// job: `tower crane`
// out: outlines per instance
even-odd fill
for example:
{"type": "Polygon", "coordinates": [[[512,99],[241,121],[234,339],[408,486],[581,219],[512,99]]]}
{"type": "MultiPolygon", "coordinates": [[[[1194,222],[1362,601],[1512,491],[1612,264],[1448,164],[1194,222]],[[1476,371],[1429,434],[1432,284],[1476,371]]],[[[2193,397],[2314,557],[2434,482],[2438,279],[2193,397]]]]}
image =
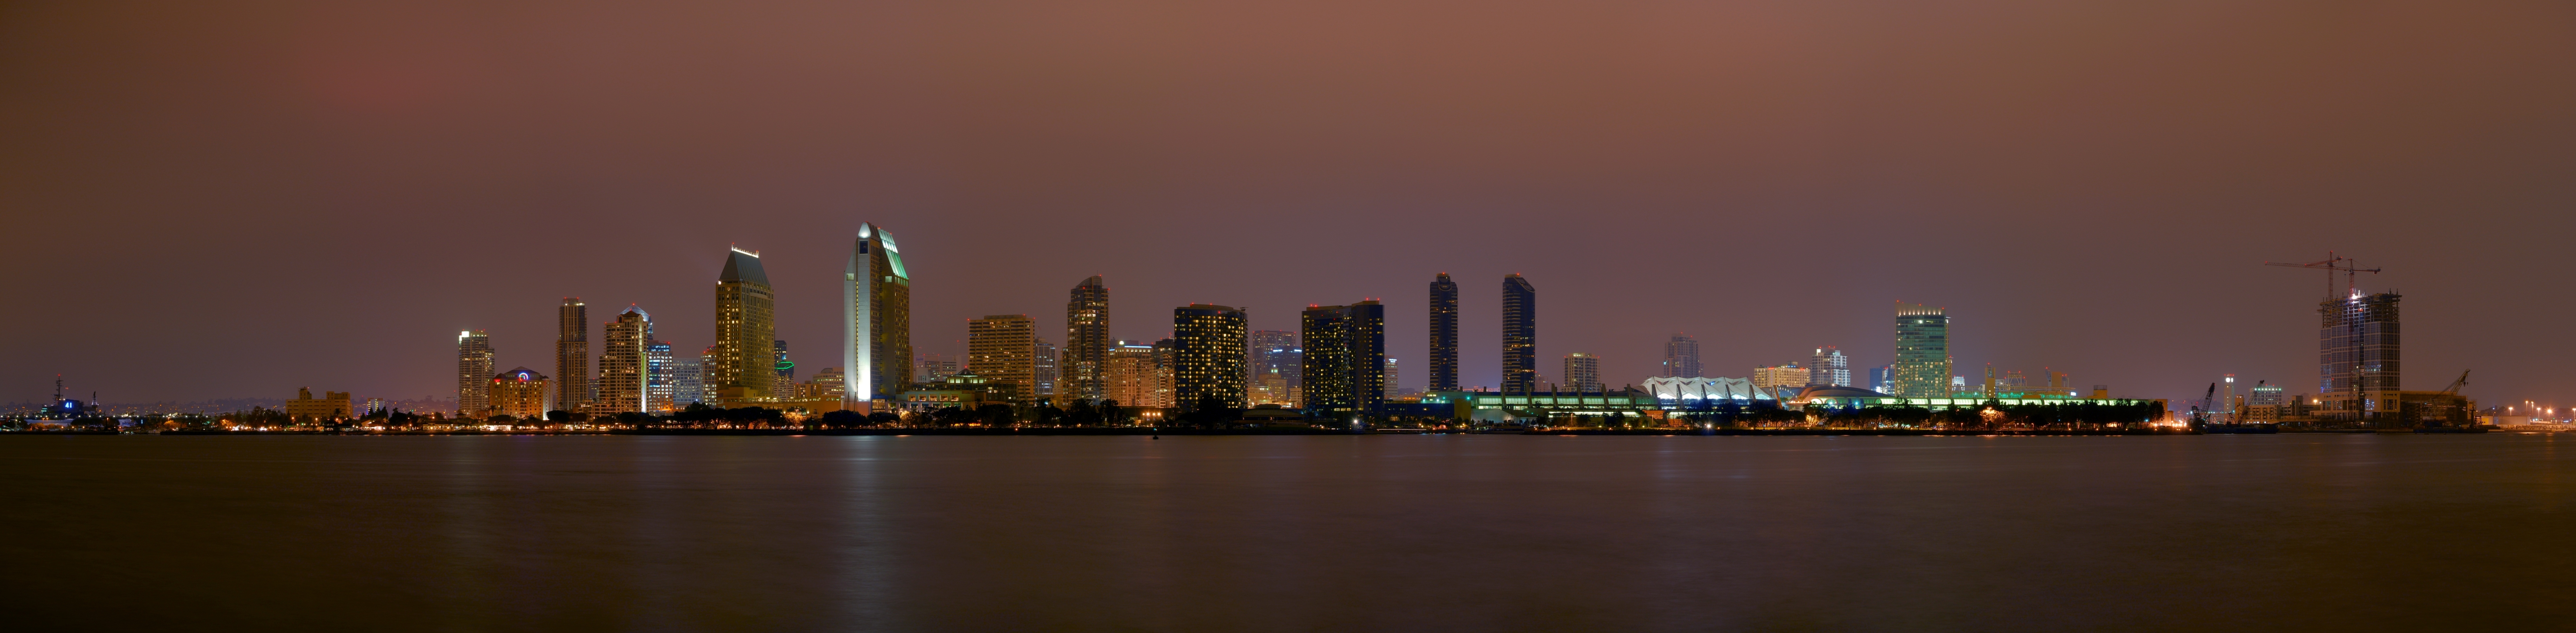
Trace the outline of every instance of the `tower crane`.
{"type": "MultiPolygon", "coordinates": [[[[2357,272],[2381,273],[2381,268],[2359,268],[2355,260],[2342,257],[2330,250],[2328,260],[2307,263],[2263,262],[2267,266],[2321,269],[2325,271],[2326,297],[2330,301],[2336,297],[2332,291],[2332,275],[2338,271],[2345,272],[2347,277],[2347,291],[2344,296],[2347,300],[2355,295],[2357,272]]],[[[2356,353],[2349,361],[2355,365],[2351,369],[2354,379],[2348,381],[2355,420],[2367,420],[2367,415],[2361,408],[2360,368],[2361,354],[2356,353]]],[[[2359,318],[2347,318],[2349,335],[2357,344],[2361,330],[2361,323],[2359,318]]]]}

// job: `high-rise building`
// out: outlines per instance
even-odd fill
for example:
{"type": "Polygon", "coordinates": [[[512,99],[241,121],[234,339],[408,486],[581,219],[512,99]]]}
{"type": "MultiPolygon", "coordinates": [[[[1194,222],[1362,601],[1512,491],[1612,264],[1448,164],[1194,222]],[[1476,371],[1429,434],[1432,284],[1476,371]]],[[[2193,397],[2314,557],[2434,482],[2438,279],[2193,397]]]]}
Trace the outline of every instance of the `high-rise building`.
{"type": "Polygon", "coordinates": [[[948,377],[959,373],[959,364],[956,358],[942,354],[925,354],[919,360],[915,382],[925,384],[942,382],[948,377]]]}
{"type": "Polygon", "coordinates": [[[993,382],[1012,385],[1016,396],[1027,398],[1036,391],[1034,364],[1036,345],[1035,321],[1025,315],[989,315],[969,321],[967,369],[993,382]]]}
{"type": "Polygon", "coordinates": [[[478,415],[485,417],[496,415],[507,415],[520,420],[540,420],[544,418],[548,378],[523,366],[488,377],[484,400],[491,404],[478,415]]]}
{"type": "Polygon", "coordinates": [[[854,406],[899,397],[908,387],[914,355],[910,334],[909,276],[896,243],[887,231],[864,222],[858,230],[851,256],[845,267],[845,303],[844,397],[854,406]]]}
{"type": "MultiPolygon", "coordinates": [[[[552,409],[578,411],[586,405],[593,388],[586,381],[590,373],[586,305],[579,297],[565,297],[559,307],[559,329],[556,359],[556,391],[552,409]]],[[[480,373],[487,375],[492,373],[488,370],[480,373]]]]}
{"type": "Polygon", "coordinates": [[[1869,388],[1880,393],[1891,393],[1893,389],[1893,364],[1869,369],[1869,388]]]}
{"type": "Polygon", "coordinates": [[[1302,312],[1301,325],[1303,408],[1309,415],[1340,420],[1355,415],[1382,416],[1386,394],[1383,307],[1378,301],[1363,301],[1348,305],[1309,307],[1302,312]]]}
{"type": "Polygon", "coordinates": [[[1506,275],[1503,283],[1502,304],[1502,392],[1507,395],[1527,395],[1537,390],[1535,306],[1535,287],[1518,273],[1506,275]]]}
{"type": "Polygon", "coordinates": [[[782,397],[792,395],[795,388],[795,363],[788,358],[786,340],[772,340],[773,355],[772,366],[775,377],[772,393],[782,397]]]}
{"type": "Polygon", "coordinates": [[[458,342],[458,415],[463,416],[480,416],[491,407],[489,396],[494,364],[494,355],[488,335],[482,330],[460,331],[458,342]]]}
{"type": "Polygon", "coordinates": [[[1931,398],[1949,397],[1954,388],[1964,388],[1964,379],[1954,387],[1951,383],[1951,360],[1948,350],[1946,309],[1910,304],[1898,301],[1895,309],[1896,339],[1893,388],[1892,396],[1931,398]]]}
{"type": "Polygon", "coordinates": [[[592,411],[600,413],[642,412],[647,410],[647,384],[649,377],[649,359],[648,346],[652,336],[651,317],[639,308],[631,305],[605,325],[599,369],[599,400],[593,403],[592,411]]]}
{"type": "Polygon", "coordinates": [[[1248,334],[1249,375],[1247,384],[1253,404],[1289,404],[1288,391],[1302,382],[1303,353],[1296,332],[1276,330],[1256,330],[1248,334]]]}
{"type": "Polygon", "coordinates": [[[1158,353],[1157,346],[1132,344],[1122,342],[1112,351],[1101,373],[1106,387],[1104,398],[1129,407],[1171,408],[1171,369],[1165,362],[1169,354],[1158,353]]]}
{"type": "Polygon", "coordinates": [[[775,371],[775,298],[757,252],[732,248],[716,285],[715,355],[713,364],[707,367],[703,378],[712,405],[730,408],[752,406],[774,399],[777,379],[775,371]]]}
{"type": "Polygon", "coordinates": [[[1809,366],[1809,375],[1806,384],[1810,386],[1849,386],[1853,384],[1848,358],[1834,346],[1822,346],[1813,352],[1809,366]]]}
{"type": "Polygon", "coordinates": [[[648,340],[646,346],[646,412],[668,413],[675,410],[676,369],[672,346],[667,342],[656,340],[648,340]]]}
{"type": "Polygon", "coordinates": [[[1428,378],[1428,391],[1454,391],[1458,389],[1458,285],[1444,271],[1430,284],[1428,378]]]}
{"type": "Polygon", "coordinates": [[[1245,312],[1237,308],[1208,304],[1192,304],[1174,310],[1175,371],[1174,396],[1176,406],[1188,411],[1211,405],[1230,408],[1243,408],[1246,402],[1245,371],[1247,320],[1245,312]]]}
{"type": "Polygon", "coordinates": [[[1760,367],[1755,368],[1752,382],[1755,387],[1767,393],[1775,393],[1782,388],[1796,388],[1806,386],[1809,372],[1795,363],[1788,363],[1783,365],[1760,367]]]}
{"type": "Polygon", "coordinates": [[[1701,362],[1700,344],[1696,339],[1685,334],[1676,333],[1667,342],[1664,349],[1663,376],[1676,377],[1703,377],[1704,369],[1701,362]]]}
{"type": "Polygon", "coordinates": [[[1033,379],[1036,386],[1035,395],[1047,397],[1056,396],[1061,377],[1060,372],[1060,350],[1052,343],[1039,336],[1035,341],[1035,355],[1033,359],[1033,379]]]}
{"type": "Polygon", "coordinates": [[[2400,365],[2400,295],[2393,293],[2362,295],[2356,292],[2344,299],[2321,301],[2320,358],[2319,416],[2339,420],[2371,422],[2398,414],[2400,365]]]}
{"type": "Polygon", "coordinates": [[[1383,377],[1384,387],[1383,395],[1390,400],[1400,395],[1399,385],[1400,375],[1397,358],[1389,358],[1385,360],[1384,379],[1383,377]]]}
{"type": "Polygon", "coordinates": [[[684,408],[690,404],[706,404],[708,399],[703,380],[705,368],[709,366],[714,356],[713,347],[711,346],[694,358],[680,360],[676,363],[673,378],[673,403],[675,408],[684,408]]]}
{"type": "Polygon", "coordinates": [[[1564,382],[1562,389],[1585,393],[1604,392],[1605,387],[1600,379],[1599,356],[1578,352],[1566,355],[1563,360],[1563,370],[1564,382]]]}
{"type": "Polygon", "coordinates": [[[1071,289],[1067,312],[1067,331],[1060,369],[1069,385],[1066,394],[1078,398],[1101,399],[1107,391],[1104,364],[1116,343],[1109,336],[1109,292],[1100,276],[1093,275],[1071,289]]]}

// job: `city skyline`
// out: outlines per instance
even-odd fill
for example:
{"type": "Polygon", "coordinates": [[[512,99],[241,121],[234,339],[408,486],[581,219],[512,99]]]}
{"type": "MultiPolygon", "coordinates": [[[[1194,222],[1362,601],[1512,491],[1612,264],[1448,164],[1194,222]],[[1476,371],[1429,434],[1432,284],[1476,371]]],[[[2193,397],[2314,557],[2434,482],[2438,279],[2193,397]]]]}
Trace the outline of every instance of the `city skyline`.
{"type": "Polygon", "coordinates": [[[1894,20],[1802,7],[1655,8],[1640,15],[1571,5],[1420,39],[1298,19],[1229,21],[1198,14],[1123,39],[894,25],[834,9],[745,16],[747,31],[789,34],[736,46],[707,43],[700,20],[642,21],[626,32],[571,21],[518,31],[482,20],[401,20],[372,8],[278,20],[225,13],[152,31],[119,30],[102,7],[64,7],[19,25],[18,45],[52,52],[0,58],[13,90],[0,206],[24,234],[55,236],[4,254],[16,296],[196,308],[203,337],[64,310],[15,311],[0,322],[49,335],[1,343],[0,400],[43,401],[56,374],[113,402],[289,396],[296,386],[404,398],[446,393],[444,331],[487,330],[504,367],[552,368],[556,326],[540,309],[566,297],[655,308],[658,334],[688,352],[715,342],[701,284],[731,243],[764,251],[779,295],[777,331],[805,366],[830,366],[844,334],[835,275],[860,220],[896,227],[921,275],[914,341],[925,353],[964,354],[962,323],[985,314],[1051,315],[1067,283],[1098,273],[1118,283],[1113,339],[1158,340],[1162,308],[1200,302],[1245,307],[1255,329],[1292,330],[1300,306],[1385,296],[1397,356],[1428,350],[1421,282],[1439,271],[1460,279],[1460,386],[1499,384],[1492,278],[1519,272],[1549,292],[1537,359],[1597,353],[1607,383],[1653,375],[1670,332],[1698,337],[1708,372],[1729,376],[1835,344],[1860,371],[1892,363],[1883,306],[1899,299],[1952,309],[1957,367],[2060,367],[2122,395],[2188,398],[2226,372],[2307,393],[2317,383],[2316,278],[2259,266],[2341,252],[2383,269],[2362,290],[2407,294],[2406,389],[2438,389],[2462,368],[2479,372],[2466,391],[2492,402],[2576,395],[2576,370],[2546,360],[2576,340],[2547,319],[2574,300],[2527,288],[2568,266],[2513,239],[2576,229],[2558,167],[2576,161],[2576,90],[2556,81],[2571,53],[2545,10],[2383,6],[2320,22],[2287,7],[2173,6],[2133,20],[2082,7],[2000,21],[1992,8],[1908,17],[1908,37],[1866,37],[1894,20]],[[1348,228],[1293,267],[1251,253],[1178,258],[1173,247],[1270,234],[1287,219],[1348,228]],[[1798,301],[1746,310],[1747,297],[1776,287],[1688,284],[1778,270],[1796,260],[1798,301]],[[636,51],[634,56],[577,56],[545,44],[567,32],[636,51]],[[1273,48],[1298,29],[1351,34],[1347,49],[1273,48]],[[1124,63],[1138,50],[1171,53],[1242,73],[1124,63]],[[2026,54],[2068,32],[2103,33],[2093,46],[2026,54]],[[1721,247],[1652,243],[1657,234],[1725,236],[1721,247]],[[136,97],[216,81],[197,101],[136,97]],[[527,63],[493,64],[480,46],[529,51],[527,63]],[[851,24],[866,37],[812,35],[807,24],[851,24]],[[1532,33],[1559,33],[1582,45],[1525,47],[1532,33]],[[950,59],[937,73],[900,63],[826,60],[950,59]],[[1069,93],[1038,77],[1098,78],[1069,93]],[[1831,222],[1827,235],[1786,231],[1802,220],[1831,222]]]}

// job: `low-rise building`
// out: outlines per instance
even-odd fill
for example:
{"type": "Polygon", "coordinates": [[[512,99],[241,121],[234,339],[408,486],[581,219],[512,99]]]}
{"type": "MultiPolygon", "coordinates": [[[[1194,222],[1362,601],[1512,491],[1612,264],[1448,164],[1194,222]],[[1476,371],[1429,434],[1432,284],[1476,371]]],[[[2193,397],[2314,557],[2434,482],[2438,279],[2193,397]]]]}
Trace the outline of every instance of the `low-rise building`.
{"type": "Polygon", "coordinates": [[[346,392],[327,392],[324,398],[314,398],[308,388],[299,388],[299,397],[285,402],[284,411],[291,418],[310,420],[326,420],[354,418],[351,395],[346,392]]]}

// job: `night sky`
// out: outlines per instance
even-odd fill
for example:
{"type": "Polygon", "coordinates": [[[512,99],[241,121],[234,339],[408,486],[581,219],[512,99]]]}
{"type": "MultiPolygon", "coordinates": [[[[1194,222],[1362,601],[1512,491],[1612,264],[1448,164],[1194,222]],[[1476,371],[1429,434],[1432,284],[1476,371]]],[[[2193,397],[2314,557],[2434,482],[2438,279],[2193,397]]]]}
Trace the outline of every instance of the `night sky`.
{"type": "Polygon", "coordinates": [[[501,366],[551,371],[555,303],[580,295],[600,323],[631,302],[656,316],[660,337],[692,352],[712,342],[713,283],[729,243],[763,252],[799,377],[838,362],[839,274],[860,221],[892,230],[914,275],[915,344],[923,352],[962,353],[967,318],[1026,312],[1058,343],[1067,290],[1092,273],[1107,277],[1117,337],[1161,338],[1175,306],[1198,301],[1246,307],[1257,329],[1293,329],[1302,306],[1383,298],[1404,386],[1424,385],[1426,283],[1445,270],[1462,283],[1463,381],[1497,384],[1500,277],[1518,271],[1539,288],[1541,373],[1571,351],[1599,354],[1613,386],[1654,375],[1664,337],[1682,331],[1702,339],[1710,375],[1739,376],[1837,344],[1862,368],[1892,361],[1894,300],[1949,307],[1957,373],[2052,367],[2121,396],[2192,397],[2223,372],[2315,391],[2321,274],[2260,266],[2343,253],[2388,270],[2361,287],[2405,293],[2404,387],[2436,390],[2470,367],[2482,402],[2576,396],[2565,241],[2576,220],[2576,5],[2560,2],[1334,2],[580,3],[513,2],[11,3],[0,9],[0,279],[13,302],[0,317],[0,401],[43,399],[55,374],[112,402],[292,396],[298,386],[391,398],[453,397],[455,332],[489,329],[501,366]]]}

